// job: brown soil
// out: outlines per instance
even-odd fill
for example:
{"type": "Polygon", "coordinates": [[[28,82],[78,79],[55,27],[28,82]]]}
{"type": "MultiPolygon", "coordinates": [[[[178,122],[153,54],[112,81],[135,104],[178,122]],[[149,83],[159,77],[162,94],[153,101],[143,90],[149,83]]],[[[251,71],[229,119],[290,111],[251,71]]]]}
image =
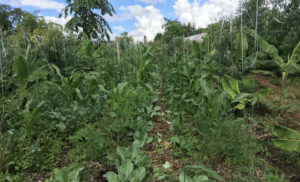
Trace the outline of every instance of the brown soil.
{"type": "MultiPolygon", "coordinates": [[[[261,74],[252,74],[253,78],[262,86],[267,88],[271,88],[272,90],[268,96],[266,97],[269,99],[275,102],[273,103],[276,104],[276,99],[279,100],[281,93],[281,88],[277,86],[272,84],[271,82],[274,81],[280,82],[282,80],[279,78],[273,78],[273,77],[261,74]]],[[[278,123],[280,123],[288,127],[290,127],[294,129],[300,129],[300,110],[298,109],[294,109],[292,110],[288,110],[285,112],[280,116],[276,116],[276,119],[283,120],[287,121],[285,122],[278,121],[278,123]],[[278,117],[282,117],[283,118],[278,118],[278,117]]],[[[285,100],[284,104],[300,104],[300,86],[299,84],[295,84],[291,87],[289,92],[293,94],[296,98],[289,98],[285,100]]],[[[288,80],[286,85],[289,85],[291,81],[292,80],[288,80]]]]}
{"type": "Polygon", "coordinates": [[[292,165],[286,162],[290,160],[286,160],[282,158],[282,154],[280,150],[276,149],[273,149],[269,152],[272,154],[272,158],[267,158],[267,161],[271,164],[269,165],[276,166],[279,170],[280,168],[280,171],[284,172],[286,178],[291,182],[299,182],[300,180],[300,166],[298,165],[292,165]]]}
{"type": "MultiPolygon", "coordinates": [[[[152,118],[155,124],[153,130],[149,132],[149,136],[153,137],[153,142],[147,145],[147,151],[144,151],[152,158],[152,162],[151,169],[153,170],[156,168],[161,168],[159,169],[164,170],[163,166],[166,162],[170,162],[170,167],[167,172],[174,174],[174,176],[178,177],[180,169],[183,169],[183,165],[181,161],[177,159],[175,159],[172,155],[172,145],[168,140],[168,136],[170,133],[169,128],[170,130],[170,124],[168,124],[169,119],[165,116],[155,116],[152,118]],[[159,137],[160,141],[157,141],[159,137]],[[161,153],[158,151],[162,151],[161,153]]],[[[166,106],[159,103],[157,105],[161,106],[161,110],[158,112],[163,113],[167,110],[166,106]]],[[[154,181],[158,181],[155,179],[151,180],[154,181]]]]}
{"type": "MultiPolygon", "coordinates": [[[[270,165],[275,166],[281,171],[284,172],[285,176],[288,180],[292,182],[296,182],[300,181],[300,166],[295,164],[288,163],[288,161],[293,161],[290,159],[286,159],[283,155],[283,151],[273,148],[268,151],[271,153],[271,157],[263,156],[270,165]]],[[[300,130],[300,109],[298,108],[292,110],[288,110],[281,115],[277,115],[273,113],[269,116],[270,120],[263,123],[268,124],[279,124],[296,130],[300,130]]],[[[273,89],[267,98],[271,100],[278,99],[281,93],[281,88],[273,84],[270,82],[275,81],[279,82],[282,80],[279,78],[272,78],[272,77],[260,74],[253,74],[254,79],[262,86],[273,89]]],[[[289,92],[293,94],[296,98],[292,98],[286,99],[285,104],[294,104],[292,103],[300,104],[300,84],[298,83],[293,85],[289,85],[291,80],[288,80],[286,84],[291,86],[291,87],[289,92]]],[[[269,133],[264,132],[258,135],[257,139],[262,140],[270,140],[274,138],[273,134],[270,129],[269,133]]],[[[253,126],[259,130],[260,126],[253,126]]]]}

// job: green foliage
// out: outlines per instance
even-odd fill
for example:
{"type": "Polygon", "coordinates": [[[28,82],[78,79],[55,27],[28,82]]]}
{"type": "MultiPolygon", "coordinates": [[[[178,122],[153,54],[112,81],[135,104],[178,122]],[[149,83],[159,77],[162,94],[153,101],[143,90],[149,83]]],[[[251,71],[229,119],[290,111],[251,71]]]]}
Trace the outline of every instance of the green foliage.
{"type": "Polygon", "coordinates": [[[58,86],[59,90],[62,92],[66,99],[66,104],[69,105],[70,105],[72,101],[73,101],[75,96],[79,96],[77,97],[81,100],[83,99],[80,91],[78,87],[83,82],[84,78],[84,76],[80,73],[75,73],[69,78],[65,77],[61,74],[59,69],[57,66],[53,65],[53,67],[60,79],[61,83],[62,84],[58,86]]]}
{"type": "Polygon", "coordinates": [[[11,28],[12,25],[9,19],[10,13],[9,14],[10,8],[10,6],[6,5],[0,4],[0,28],[3,32],[4,30],[7,31],[11,28]]]}
{"type": "Polygon", "coordinates": [[[250,94],[246,93],[240,93],[238,82],[229,76],[228,75],[224,75],[223,79],[222,77],[222,82],[223,88],[226,92],[227,90],[229,94],[233,100],[232,102],[235,103],[240,103],[234,107],[240,110],[242,110],[244,109],[248,98],[250,94]]]}
{"type": "Polygon", "coordinates": [[[66,0],[67,5],[64,10],[64,14],[66,18],[70,13],[73,17],[68,21],[67,26],[72,30],[78,32],[81,27],[83,31],[89,38],[98,38],[98,33],[101,39],[107,38],[109,39],[108,31],[111,32],[110,26],[103,16],[107,15],[112,16],[115,12],[113,7],[108,0],[66,0]],[[95,10],[101,11],[99,14],[94,11],[95,10]]]}
{"type": "Polygon", "coordinates": [[[141,142],[137,140],[135,140],[133,144],[129,147],[128,148],[120,147],[117,148],[117,153],[120,159],[116,160],[115,164],[117,168],[117,174],[113,172],[109,172],[104,175],[105,178],[110,182],[128,182],[126,181],[135,182],[133,181],[141,182],[144,178],[146,174],[146,170],[145,167],[149,167],[151,163],[151,160],[147,157],[145,155],[140,149],[144,144],[144,142],[141,142]]]}
{"type": "Polygon", "coordinates": [[[300,60],[300,41],[296,47],[295,47],[293,52],[291,56],[288,60],[286,64],[287,65],[284,65],[282,69],[286,72],[291,74],[295,73],[299,73],[300,71],[300,64],[299,66],[300,60]]]}
{"type": "Polygon", "coordinates": [[[26,31],[30,32],[31,34],[37,27],[38,29],[38,23],[36,17],[32,14],[29,13],[25,15],[23,21],[23,25],[26,31]]]}
{"type": "Polygon", "coordinates": [[[93,160],[98,160],[104,157],[105,154],[110,143],[111,142],[106,139],[105,140],[105,135],[102,134],[100,130],[96,128],[91,125],[87,125],[87,126],[79,130],[75,135],[70,137],[70,141],[75,145],[76,145],[76,152],[82,155],[85,155],[88,159],[93,160]]]}
{"type": "Polygon", "coordinates": [[[117,174],[113,172],[109,172],[104,175],[109,182],[124,182],[128,181],[133,182],[140,182],[144,179],[145,175],[145,168],[141,167],[140,167],[137,169],[133,169],[133,164],[130,160],[126,159],[128,160],[122,161],[121,165],[117,167],[118,173],[119,174],[117,174]]]}
{"type": "Polygon", "coordinates": [[[270,44],[265,40],[257,34],[255,34],[255,31],[246,27],[244,27],[244,31],[252,37],[252,38],[256,38],[258,40],[258,44],[260,48],[261,49],[271,57],[274,61],[279,62],[276,64],[280,64],[284,62],[282,57],[279,56],[278,50],[274,46],[270,44]]]}
{"type": "MultiPolygon", "coordinates": [[[[0,81],[2,85],[0,100],[0,181],[30,181],[34,173],[43,174],[54,170],[53,177],[47,181],[86,181],[93,180],[107,172],[104,177],[109,181],[150,181],[154,179],[164,181],[178,181],[176,174],[180,174],[179,181],[225,181],[217,172],[201,165],[192,165],[200,163],[210,164],[213,169],[223,168],[231,173],[229,181],[285,180],[285,175],[268,164],[265,158],[272,158],[268,148],[272,146],[270,140],[261,140],[260,120],[268,120],[256,110],[264,111],[270,89],[263,89],[255,80],[257,75],[251,77],[250,72],[270,75],[275,78],[280,71],[282,75],[282,83],[275,84],[282,87],[282,101],[269,108],[283,108],[290,111],[285,104],[286,99],[297,99],[288,88],[298,80],[300,43],[295,48],[295,40],[290,40],[286,35],[282,36],[282,32],[292,37],[298,37],[297,29],[286,32],[289,28],[275,25],[270,18],[270,11],[259,2],[259,15],[269,18],[267,25],[260,19],[257,33],[253,29],[253,24],[244,21],[245,27],[240,27],[240,17],[232,19],[231,24],[226,21],[211,25],[206,29],[197,29],[191,24],[183,25],[177,21],[166,20],[165,33],[156,35],[157,42],[150,42],[146,45],[133,43],[133,39],[125,32],[120,39],[121,60],[118,64],[114,50],[114,42],[103,42],[91,41],[92,36],[104,39],[110,29],[103,17],[114,13],[110,2],[102,0],[68,0],[64,15],[72,14],[72,18],[68,25],[73,31],[83,27],[83,33],[78,37],[70,32],[66,35],[62,27],[53,23],[47,23],[41,18],[16,9],[12,10],[6,7],[0,8],[1,20],[7,20],[6,12],[10,13],[8,29],[13,31],[5,32],[0,38],[0,54],[2,70],[0,81]],[[153,167],[149,155],[154,153],[171,155],[181,164],[186,165],[184,169],[174,170],[173,162],[168,157],[158,165],[155,160],[153,167]],[[203,43],[186,43],[182,37],[204,32],[207,34],[203,43]],[[157,140],[153,140],[153,132],[159,132],[157,140]],[[282,30],[269,31],[273,26],[282,30]],[[276,31],[280,33],[283,38],[278,38],[276,31]],[[289,78],[295,78],[288,84],[289,78]],[[169,125],[160,125],[164,121],[169,125]],[[102,169],[111,169],[105,173],[102,169]],[[286,49],[293,45],[294,49],[286,49]]],[[[273,130],[278,139],[273,140],[274,145],[284,150],[297,152],[282,152],[277,159],[286,160],[289,165],[298,163],[290,159],[297,157],[298,131],[277,126],[273,130]]],[[[253,17],[256,5],[255,1],[250,0],[245,7],[249,16],[245,18],[253,17]]],[[[285,15],[273,9],[272,12],[286,25],[285,15]]],[[[297,15],[283,8],[288,20],[297,15]]],[[[269,109],[267,114],[275,121],[279,118],[269,109]]],[[[299,23],[295,22],[288,27],[297,28],[299,23]]],[[[289,6],[295,10],[296,4],[294,0],[289,6]]]]}
{"type": "Polygon", "coordinates": [[[228,75],[224,75],[224,78],[223,76],[222,81],[223,89],[228,91],[228,92],[232,99],[234,99],[239,93],[240,95],[240,92],[238,82],[229,76],[228,75]]]}
{"type": "Polygon", "coordinates": [[[203,176],[205,175],[191,177],[186,174],[183,172],[181,174],[180,172],[179,181],[180,182],[208,182],[210,181],[207,176],[203,176]]]}
{"type": "Polygon", "coordinates": [[[34,69],[34,65],[29,63],[23,56],[19,56],[15,61],[13,65],[14,76],[18,78],[18,79],[24,83],[28,80],[29,77],[32,73],[34,69]]]}
{"type": "Polygon", "coordinates": [[[85,168],[81,167],[76,169],[75,169],[72,171],[68,173],[66,173],[61,169],[54,169],[54,178],[49,180],[46,180],[46,182],[80,182],[80,176],[79,176],[81,171],[85,168]]]}

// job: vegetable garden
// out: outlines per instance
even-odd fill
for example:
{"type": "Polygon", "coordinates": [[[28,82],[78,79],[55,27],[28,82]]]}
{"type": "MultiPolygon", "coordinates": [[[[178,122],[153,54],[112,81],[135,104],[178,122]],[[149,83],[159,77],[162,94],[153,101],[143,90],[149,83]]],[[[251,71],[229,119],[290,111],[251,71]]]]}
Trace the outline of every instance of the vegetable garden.
{"type": "MultiPolygon", "coordinates": [[[[184,41],[183,35],[173,31],[172,27],[188,27],[170,19],[165,26],[165,33],[148,43],[134,43],[131,38],[124,36],[119,39],[120,60],[118,61],[116,41],[93,41],[85,34],[65,34],[61,26],[36,20],[38,25],[31,31],[21,24],[15,31],[1,31],[0,44],[1,86],[0,109],[0,181],[36,181],[57,182],[102,181],[116,182],[163,181],[197,182],[208,181],[300,181],[300,175],[300,73],[300,46],[299,39],[287,46],[277,47],[276,41],[269,39],[264,31],[259,28],[262,23],[256,18],[256,26],[248,22],[246,17],[241,23],[241,17],[228,20],[223,20],[206,28],[194,31],[207,33],[202,43],[184,41]]],[[[242,12],[242,17],[247,9],[253,20],[260,10],[251,0],[242,12]]]]}

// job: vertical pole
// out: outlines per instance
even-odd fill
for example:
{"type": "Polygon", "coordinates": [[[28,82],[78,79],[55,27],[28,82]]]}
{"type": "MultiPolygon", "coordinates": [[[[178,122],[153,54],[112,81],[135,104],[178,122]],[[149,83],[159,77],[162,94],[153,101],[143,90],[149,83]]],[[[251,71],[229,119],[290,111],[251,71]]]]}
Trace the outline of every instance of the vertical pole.
{"type": "Polygon", "coordinates": [[[120,54],[119,43],[119,39],[120,38],[116,37],[116,42],[117,56],[118,62],[120,65],[120,54]]]}
{"type": "Polygon", "coordinates": [[[175,58],[175,39],[173,34],[172,44],[173,42],[173,61],[175,58]]]}
{"type": "Polygon", "coordinates": [[[144,44],[147,45],[147,36],[145,34],[144,39],[144,44]]]}
{"type": "Polygon", "coordinates": [[[243,51],[244,47],[244,42],[243,27],[243,3],[242,1],[241,8],[241,31],[240,29],[241,33],[241,44],[242,50],[241,48],[242,63],[242,78],[244,74],[244,49],[243,51]]]}

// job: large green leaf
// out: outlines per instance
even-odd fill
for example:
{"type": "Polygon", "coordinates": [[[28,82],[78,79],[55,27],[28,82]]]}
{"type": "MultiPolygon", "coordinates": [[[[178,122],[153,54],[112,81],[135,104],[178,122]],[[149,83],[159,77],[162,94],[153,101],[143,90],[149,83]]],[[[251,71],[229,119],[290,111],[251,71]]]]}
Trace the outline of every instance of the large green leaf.
{"type": "Polygon", "coordinates": [[[273,131],[274,135],[278,137],[280,139],[274,139],[273,141],[274,145],[284,150],[291,151],[295,151],[300,153],[300,132],[295,130],[290,129],[282,126],[275,125],[274,127],[273,125],[273,131]]]}
{"type": "Polygon", "coordinates": [[[46,79],[46,78],[49,73],[46,69],[45,71],[46,66],[43,66],[37,69],[31,74],[29,75],[28,80],[29,82],[38,81],[40,79],[46,79]]]}
{"type": "Polygon", "coordinates": [[[128,151],[121,147],[117,147],[116,153],[117,151],[117,153],[120,157],[122,161],[124,161],[128,155],[128,151]]]}
{"type": "Polygon", "coordinates": [[[235,47],[235,59],[239,59],[237,60],[244,59],[246,57],[248,49],[248,42],[247,35],[245,32],[242,37],[241,33],[238,33],[237,35],[236,33],[234,45],[235,47]]]}
{"type": "Polygon", "coordinates": [[[118,172],[119,176],[123,179],[128,180],[133,170],[133,162],[132,164],[131,160],[127,159],[126,160],[122,162],[121,166],[119,166],[117,170],[118,170],[118,172]]]}
{"type": "Polygon", "coordinates": [[[68,182],[68,176],[60,169],[56,169],[58,168],[54,169],[54,173],[55,181],[60,182],[68,182]]]}
{"type": "Polygon", "coordinates": [[[84,58],[92,58],[93,55],[95,51],[93,46],[91,42],[86,34],[83,34],[82,41],[80,49],[78,53],[79,57],[84,58]]]}
{"type": "Polygon", "coordinates": [[[144,178],[146,174],[146,169],[144,167],[140,167],[140,168],[134,170],[132,173],[130,180],[130,182],[141,182],[144,178]]]}
{"type": "Polygon", "coordinates": [[[251,94],[247,93],[241,93],[237,95],[236,96],[232,102],[233,103],[238,103],[247,99],[247,97],[248,99],[251,94]]]}
{"type": "Polygon", "coordinates": [[[31,73],[32,73],[34,69],[34,65],[29,63],[25,58],[24,56],[20,56],[14,61],[13,66],[14,76],[18,78],[19,80],[26,81],[29,77],[31,73]]]}
{"type": "Polygon", "coordinates": [[[292,130],[292,129],[281,126],[276,125],[274,126],[273,127],[273,131],[274,135],[280,138],[281,139],[300,139],[300,132],[295,130],[292,130]]]}
{"type": "Polygon", "coordinates": [[[179,182],[192,182],[192,178],[183,172],[182,172],[179,177],[179,182]]]}
{"type": "Polygon", "coordinates": [[[274,60],[277,62],[278,66],[280,66],[285,63],[284,62],[283,58],[280,55],[279,57],[278,49],[274,46],[270,44],[260,36],[254,32],[256,31],[244,26],[244,31],[253,38],[256,38],[258,42],[259,48],[266,53],[274,60]]]}
{"type": "Polygon", "coordinates": [[[289,59],[286,65],[282,68],[283,70],[284,71],[288,73],[296,73],[300,72],[300,64],[299,66],[300,58],[300,41],[297,46],[295,48],[292,55],[289,59]]]}
{"type": "Polygon", "coordinates": [[[201,175],[202,176],[198,176],[194,177],[193,182],[208,182],[209,180],[207,176],[201,175]]]}
{"type": "Polygon", "coordinates": [[[290,151],[294,151],[300,153],[300,138],[299,140],[295,140],[281,139],[274,139],[273,141],[274,145],[284,150],[290,151]]]}
{"type": "Polygon", "coordinates": [[[68,174],[69,181],[72,182],[79,182],[80,181],[79,174],[84,168],[85,167],[82,167],[75,169],[68,174]]]}
{"type": "Polygon", "coordinates": [[[224,180],[217,172],[202,165],[194,165],[190,166],[186,166],[189,168],[196,169],[201,169],[207,173],[212,177],[219,181],[224,181],[224,180]]]}
{"type": "Polygon", "coordinates": [[[208,182],[210,181],[207,176],[201,175],[202,176],[197,176],[193,177],[193,178],[189,176],[183,172],[181,174],[180,172],[179,181],[180,182],[208,182]]]}
{"type": "Polygon", "coordinates": [[[117,174],[113,172],[107,172],[104,176],[108,181],[109,182],[119,182],[119,180],[117,174]]]}
{"type": "Polygon", "coordinates": [[[240,93],[239,86],[237,81],[231,77],[227,75],[224,75],[223,79],[222,77],[222,85],[224,90],[228,92],[232,99],[233,99],[237,96],[236,95],[240,93]]]}
{"type": "Polygon", "coordinates": [[[60,77],[62,84],[66,84],[67,82],[67,78],[66,78],[61,74],[60,70],[56,65],[52,65],[52,66],[56,72],[59,77],[60,77]]]}
{"type": "Polygon", "coordinates": [[[300,62],[300,41],[295,48],[293,52],[291,58],[290,56],[289,62],[296,64],[300,62]]]}

